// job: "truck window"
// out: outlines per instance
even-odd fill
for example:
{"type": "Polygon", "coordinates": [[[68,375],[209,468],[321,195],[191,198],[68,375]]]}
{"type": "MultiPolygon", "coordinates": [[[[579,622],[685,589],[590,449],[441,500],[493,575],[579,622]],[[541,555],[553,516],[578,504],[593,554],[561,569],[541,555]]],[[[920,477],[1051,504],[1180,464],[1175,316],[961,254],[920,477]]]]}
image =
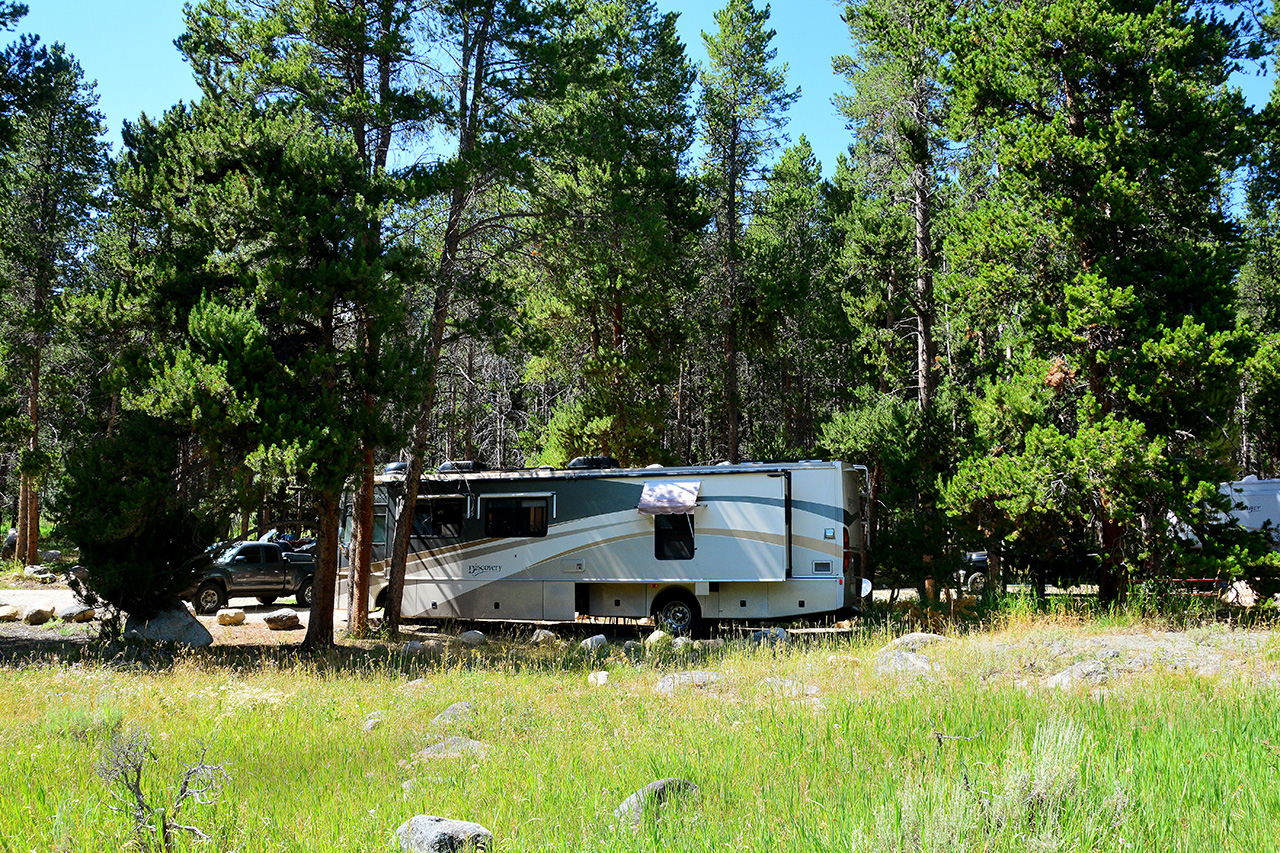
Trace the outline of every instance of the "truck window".
{"type": "Polygon", "coordinates": [[[237,557],[243,557],[243,562],[251,564],[257,564],[261,562],[260,551],[260,546],[254,545],[250,545],[241,548],[237,553],[237,557]]]}
{"type": "Polygon", "coordinates": [[[281,557],[279,547],[274,545],[262,546],[262,562],[267,563],[273,563],[280,562],[281,557]]]}
{"type": "Polygon", "coordinates": [[[493,538],[522,537],[543,537],[547,535],[550,499],[545,497],[518,498],[493,497],[484,499],[484,512],[485,536],[493,538]]]}
{"type": "Polygon", "coordinates": [[[685,513],[655,515],[655,557],[659,560],[688,560],[693,558],[695,549],[693,515],[685,513]]]}

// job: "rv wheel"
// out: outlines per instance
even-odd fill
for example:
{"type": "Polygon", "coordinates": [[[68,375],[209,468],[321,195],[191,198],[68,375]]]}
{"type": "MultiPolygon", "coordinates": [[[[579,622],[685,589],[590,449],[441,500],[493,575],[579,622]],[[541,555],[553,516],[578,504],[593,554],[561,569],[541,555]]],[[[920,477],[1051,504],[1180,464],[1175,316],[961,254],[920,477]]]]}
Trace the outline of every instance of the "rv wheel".
{"type": "Polygon", "coordinates": [[[682,636],[692,635],[698,626],[701,611],[696,600],[688,591],[681,590],[664,594],[654,605],[654,619],[658,626],[673,635],[682,636]]]}

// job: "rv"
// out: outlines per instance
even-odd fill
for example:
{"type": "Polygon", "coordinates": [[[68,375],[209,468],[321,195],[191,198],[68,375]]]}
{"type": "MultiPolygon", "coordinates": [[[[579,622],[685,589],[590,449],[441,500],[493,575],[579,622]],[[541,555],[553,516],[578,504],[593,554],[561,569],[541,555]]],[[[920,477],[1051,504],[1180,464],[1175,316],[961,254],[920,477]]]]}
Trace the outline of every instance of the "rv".
{"type": "MultiPolygon", "coordinates": [[[[406,484],[404,471],[393,465],[375,480],[374,564],[370,595],[374,607],[382,606],[388,581],[390,545],[406,487],[419,489],[402,604],[404,617],[550,621],[570,621],[581,616],[653,619],[675,633],[692,633],[702,621],[778,619],[853,612],[863,592],[861,580],[864,535],[862,497],[865,468],[832,461],[623,469],[604,456],[574,460],[570,468],[486,471],[469,462],[448,463],[416,484],[406,484]]],[[[348,496],[339,541],[349,546],[352,525],[348,496]]]]}
{"type": "Polygon", "coordinates": [[[1221,491],[1231,497],[1234,503],[1242,506],[1231,510],[1230,516],[1238,521],[1243,528],[1250,531],[1268,531],[1274,546],[1280,547],[1280,483],[1280,479],[1260,479],[1254,475],[1249,475],[1242,480],[1222,484],[1221,491]]]}

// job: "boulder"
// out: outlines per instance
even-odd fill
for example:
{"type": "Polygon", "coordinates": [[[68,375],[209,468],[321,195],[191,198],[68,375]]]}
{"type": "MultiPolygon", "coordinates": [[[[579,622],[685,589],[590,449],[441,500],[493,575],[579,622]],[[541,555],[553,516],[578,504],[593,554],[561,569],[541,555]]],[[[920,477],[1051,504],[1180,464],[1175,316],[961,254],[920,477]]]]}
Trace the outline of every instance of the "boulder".
{"type": "Polygon", "coordinates": [[[465,701],[460,701],[452,704],[441,712],[433,719],[433,723],[440,724],[447,724],[470,721],[475,715],[475,708],[472,703],[465,701]]]}
{"type": "Polygon", "coordinates": [[[364,732],[371,732],[378,728],[382,723],[382,712],[376,711],[367,715],[363,725],[364,732]]]}
{"type": "Polygon", "coordinates": [[[58,576],[43,565],[33,565],[24,569],[24,576],[29,579],[37,580],[43,583],[52,583],[58,581],[58,576]]]}
{"type": "Polygon", "coordinates": [[[667,778],[651,782],[635,792],[622,802],[614,811],[615,819],[637,830],[645,818],[655,816],[663,805],[677,798],[684,799],[696,797],[699,791],[698,786],[690,781],[678,778],[667,778]]]}
{"type": "Polygon", "coordinates": [[[39,558],[42,563],[51,563],[56,562],[62,558],[62,552],[58,550],[39,551],[39,558]]]}
{"type": "Polygon", "coordinates": [[[679,654],[688,654],[694,649],[695,643],[691,638],[683,636],[675,638],[672,642],[672,650],[679,654]]]}
{"type": "Polygon", "coordinates": [[[579,649],[583,652],[589,654],[597,653],[607,649],[608,641],[606,637],[602,634],[596,634],[582,641],[579,645],[579,649]]]}
{"type": "Polygon", "coordinates": [[[304,627],[297,612],[291,608],[281,608],[264,616],[264,622],[269,629],[275,631],[300,629],[304,627]]]}
{"type": "Polygon", "coordinates": [[[818,687],[800,682],[793,679],[772,677],[767,677],[761,683],[764,687],[785,697],[794,699],[815,697],[821,692],[818,687]]]}
{"type": "Polygon", "coordinates": [[[0,551],[0,559],[11,559],[15,556],[17,535],[16,529],[11,528],[0,551]]]}
{"type": "Polygon", "coordinates": [[[5,622],[17,622],[21,617],[21,610],[17,606],[8,604],[0,605],[0,623],[5,622]]]}
{"type": "Polygon", "coordinates": [[[918,676],[928,675],[936,671],[937,667],[929,659],[918,653],[899,649],[890,649],[886,648],[877,655],[875,661],[875,672],[879,675],[895,675],[918,676]]]}
{"type": "Polygon", "coordinates": [[[623,645],[623,652],[630,657],[639,656],[643,651],[644,647],[642,643],[634,640],[626,640],[623,645]]]}
{"type": "Polygon", "coordinates": [[[55,613],[55,609],[54,605],[47,603],[28,606],[23,612],[22,619],[25,623],[32,625],[42,625],[54,618],[55,613]]]}
{"type": "Polygon", "coordinates": [[[401,851],[412,853],[469,853],[491,850],[493,842],[492,833],[480,824],[427,815],[416,815],[401,825],[396,831],[401,851]]]}
{"type": "Polygon", "coordinates": [[[774,627],[768,629],[757,631],[752,634],[750,638],[750,642],[755,645],[767,645],[774,646],[786,644],[789,638],[787,632],[782,627],[774,627]]]}
{"type": "Polygon", "coordinates": [[[144,620],[132,615],[127,618],[123,634],[124,638],[174,644],[194,648],[210,646],[213,641],[211,634],[187,608],[179,605],[161,611],[149,620],[144,620]]]}
{"type": "Polygon", "coordinates": [[[458,736],[453,736],[425,748],[417,753],[416,757],[419,762],[437,762],[443,760],[470,758],[481,760],[487,757],[490,748],[488,744],[480,741],[458,736]]]}
{"type": "Polygon", "coordinates": [[[645,638],[644,643],[645,648],[656,650],[670,647],[673,640],[672,635],[660,629],[656,629],[645,638]]]}
{"type": "Polygon", "coordinates": [[[475,630],[471,630],[463,633],[458,637],[463,646],[476,647],[483,645],[487,642],[487,638],[481,631],[475,630]]]}
{"type": "Polygon", "coordinates": [[[218,612],[216,620],[218,625],[229,626],[236,626],[245,624],[246,616],[244,609],[235,609],[225,609],[218,612]]]}
{"type": "Polygon", "coordinates": [[[1088,660],[1076,664],[1049,678],[1045,683],[1046,687],[1054,689],[1069,689],[1076,686],[1082,685],[1093,687],[1099,686],[1108,680],[1108,674],[1106,666],[1101,660],[1088,660]]]}
{"type": "Polygon", "coordinates": [[[59,610],[57,615],[62,621],[70,623],[86,623],[92,621],[96,618],[96,612],[94,608],[79,603],[75,603],[59,610]]]}
{"type": "Polygon", "coordinates": [[[532,645],[539,646],[544,646],[556,644],[558,638],[554,632],[546,629],[537,629],[533,634],[530,641],[532,645]]]}
{"type": "Polygon", "coordinates": [[[1232,583],[1221,595],[1222,601],[1227,604],[1242,607],[1254,607],[1258,602],[1258,595],[1247,582],[1240,580],[1232,583]]]}
{"type": "Polygon", "coordinates": [[[718,683],[724,678],[720,673],[709,671],[695,670],[670,674],[660,678],[655,687],[655,692],[669,696],[674,695],[678,690],[693,689],[705,689],[718,683]]]}
{"type": "Polygon", "coordinates": [[[606,685],[610,674],[606,671],[597,671],[589,674],[588,679],[588,685],[594,687],[600,687],[606,685]]]}
{"type": "Polygon", "coordinates": [[[916,652],[932,644],[947,640],[944,636],[932,633],[918,632],[913,632],[897,638],[890,642],[884,649],[898,649],[909,652],[916,652]]]}
{"type": "Polygon", "coordinates": [[[710,639],[698,640],[694,642],[694,649],[700,651],[712,651],[722,649],[725,645],[725,641],[719,637],[710,639]]]}

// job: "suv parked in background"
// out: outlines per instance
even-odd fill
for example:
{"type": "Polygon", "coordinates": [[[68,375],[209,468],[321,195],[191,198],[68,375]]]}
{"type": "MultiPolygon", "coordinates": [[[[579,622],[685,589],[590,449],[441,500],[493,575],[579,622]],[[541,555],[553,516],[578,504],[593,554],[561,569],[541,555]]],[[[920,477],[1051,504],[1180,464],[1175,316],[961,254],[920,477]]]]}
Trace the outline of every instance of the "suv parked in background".
{"type": "Polygon", "coordinates": [[[280,597],[294,595],[299,606],[310,607],[316,563],[313,555],[284,551],[277,542],[255,541],[219,545],[197,559],[208,562],[200,570],[197,582],[181,595],[191,600],[197,612],[204,614],[213,613],[225,606],[229,598],[254,596],[263,604],[272,604],[280,597]]]}

